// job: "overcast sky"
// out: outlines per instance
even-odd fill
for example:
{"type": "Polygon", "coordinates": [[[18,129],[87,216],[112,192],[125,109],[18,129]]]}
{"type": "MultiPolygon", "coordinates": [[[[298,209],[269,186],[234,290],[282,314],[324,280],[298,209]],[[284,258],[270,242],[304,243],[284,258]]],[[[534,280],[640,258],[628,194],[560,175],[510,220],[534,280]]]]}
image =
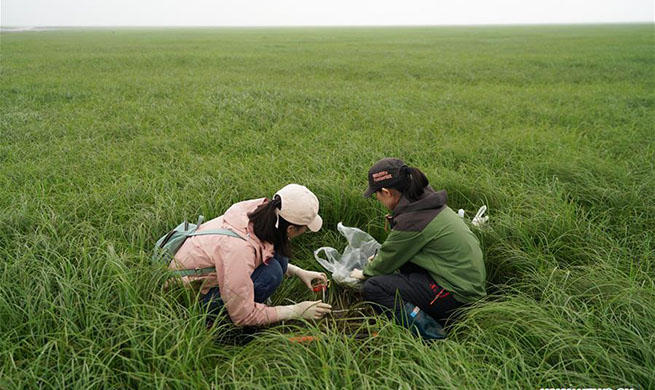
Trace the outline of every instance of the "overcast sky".
{"type": "Polygon", "coordinates": [[[244,26],[351,25],[425,25],[568,23],[647,22],[654,22],[654,0],[392,0],[144,0],[1,0],[1,26],[244,26]]]}

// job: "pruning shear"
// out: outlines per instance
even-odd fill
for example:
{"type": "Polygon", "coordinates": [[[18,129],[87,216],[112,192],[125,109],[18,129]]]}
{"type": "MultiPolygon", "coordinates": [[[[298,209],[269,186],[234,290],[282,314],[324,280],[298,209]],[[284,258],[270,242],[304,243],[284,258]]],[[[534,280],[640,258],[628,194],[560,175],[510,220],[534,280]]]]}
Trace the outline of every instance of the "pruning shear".
{"type": "Polygon", "coordinates": [[[312,284],[312,291],[316,293],[322,292],[322,301],[326,303],[326,292],[327,290],[330,286],[330,280],[328,279],[325,283],[321,281],[313,283],[312,284]]]}

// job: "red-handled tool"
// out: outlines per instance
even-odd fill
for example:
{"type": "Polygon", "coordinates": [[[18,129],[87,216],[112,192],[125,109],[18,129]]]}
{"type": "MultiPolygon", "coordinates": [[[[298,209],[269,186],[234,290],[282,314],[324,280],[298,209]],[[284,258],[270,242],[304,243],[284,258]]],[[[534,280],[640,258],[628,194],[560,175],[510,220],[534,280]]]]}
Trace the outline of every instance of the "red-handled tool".
{"type": "Polygon", "coordinates": [[[321,282],[315,283],[312,284],[312,291],[316,293],[322,293],[322,302],[326,303],[326,292],[330,285],[330,280],[328,279],[326,283],[321,282]]]}

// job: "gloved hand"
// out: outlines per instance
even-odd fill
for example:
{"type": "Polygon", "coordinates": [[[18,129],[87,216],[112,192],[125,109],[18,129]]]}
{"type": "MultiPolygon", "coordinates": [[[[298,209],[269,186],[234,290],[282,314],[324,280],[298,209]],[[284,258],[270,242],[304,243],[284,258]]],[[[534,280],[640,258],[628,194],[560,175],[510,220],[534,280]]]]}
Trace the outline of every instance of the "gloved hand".
{"type": "Polygon", "coordinates": [[[331,305],[324,303],[319,300],[315,301],[305,301],[294,305],[282,306],[276,306],[276,309],[279,321],[291,319],[296,319],[300,318],[317,320],[323,318],[327,314],[331,312],[331,305]]]}
{"type": "Polygon", "coordinates": [[[299,270],[295,275],[310,289],[312,289],[312,281],[316,279],[320,279],[325,283],[327,283],[327,276],[323,273],[311,271],[303,270],[299,270]]]}
{"type": "Polygon", "coordinates": [[[332,306],[319,300],[315,301],[306,301],[296,304],[299,313],[299,317],[306,319],[320,319],[327,314],[331,312],[332,306]]]}
{"type": "Polygon", "coordinates": [[[312,281],[316,279],[320,279],[325,283],[327,283],[327,276],[323,273],[305,270],[292,264],[288,264],[287,273],[289,276],[293,275],[297,277],[310,289],[312,289],[312,281]]]}
{"type": "Polygon", "coordinates": [[[356,268],[351,271],[350,276],[352,278],[362,280],[366,279],[365,275],[364,275],[362,270],[356,268]]]}

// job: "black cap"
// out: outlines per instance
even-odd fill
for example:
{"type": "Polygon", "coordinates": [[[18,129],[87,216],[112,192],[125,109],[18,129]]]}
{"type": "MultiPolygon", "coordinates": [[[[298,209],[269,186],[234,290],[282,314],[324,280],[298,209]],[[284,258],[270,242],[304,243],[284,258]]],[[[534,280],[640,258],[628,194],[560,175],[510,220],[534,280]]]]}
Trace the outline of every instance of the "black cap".
{"type": "Polygon", "coordinates": [[[384,158],[375,163],[368,171],[368,188],[364,193],[364,197],[370,197],[375,192],[382,188],[389,188],[401,181],[401,169],[406,166],[402,160],[394,158],[384,158]]]}

